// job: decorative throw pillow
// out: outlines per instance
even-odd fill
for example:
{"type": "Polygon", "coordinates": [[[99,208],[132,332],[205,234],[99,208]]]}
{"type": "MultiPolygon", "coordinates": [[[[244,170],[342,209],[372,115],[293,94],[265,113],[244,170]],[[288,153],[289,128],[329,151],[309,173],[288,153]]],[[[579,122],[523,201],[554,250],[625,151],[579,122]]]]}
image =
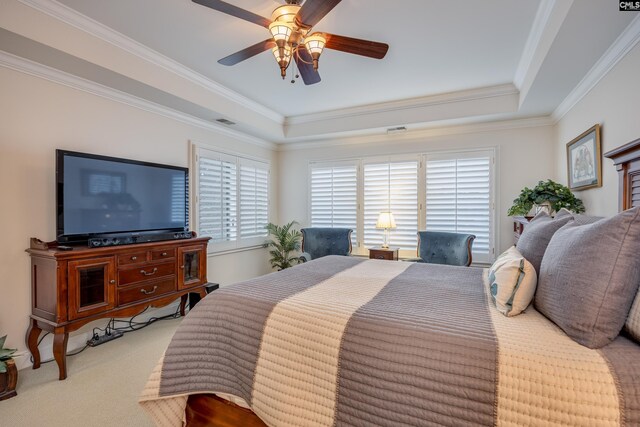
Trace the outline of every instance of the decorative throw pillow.
{"type": "Polygon", "coordinates": [[[625,323],[625,330],[638,342],[640,342],[640,290],[636,295],[630,311],[625,323]]]}
{"type": "Polygon", "coordinates": [[[516,316],[526,309],[533,299],[536,287],[537,279],[536,272],[531,263],[524,258],[516,248],[512,246],[497,258],[489,271],[489,281],[491,294],[498,310],[503,314],[509,317],[516,316]]]}
{"type": "Polygon", "coordinates": [[[519,251],[534,267],[538,276],[540,273],[540,266],[546,249],[549,242],[556,231],[569,222],[573,220],[573,216],[567,209],[562,209],[556,214],[555,218],[551,218],[546,212],[542,212],[535,216],[525,228],[517,243],[516,247],[519,251]]]}
{"type": "Polygon", "coordinates": [[[637,253],[640,246],[640,208],[633,208],[610,218],[582,226],[574,222],[566,225],[555,233],[548,246],[542,263],[535,300],[535,305],[538,310],[561,328],[575,341],[590,348],[601,348],[616,338],[622,328],[640,283],[640,258],[637,253]]]}

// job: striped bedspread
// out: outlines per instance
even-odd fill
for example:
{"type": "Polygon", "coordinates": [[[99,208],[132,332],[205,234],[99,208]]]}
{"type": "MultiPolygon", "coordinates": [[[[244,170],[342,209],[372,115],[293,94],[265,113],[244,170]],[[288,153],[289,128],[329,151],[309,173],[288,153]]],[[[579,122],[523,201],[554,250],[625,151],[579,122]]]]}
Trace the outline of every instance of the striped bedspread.
{"type": "Polygon", "coordinates": [[[591,350],[576,343],[531,307],[522,315],[507,319],[496,310],[488,294],[486,270],[480,269],[329,256],[280,272],[219,289],[199,303],[181,324],[141,396],[140,403],[159,426],[182,426],[188,394],[211,392],[251,408],[268,426],[299,426],[548,425],[640,425],[640,347],[623,337],[601,350],[591,350]]]}

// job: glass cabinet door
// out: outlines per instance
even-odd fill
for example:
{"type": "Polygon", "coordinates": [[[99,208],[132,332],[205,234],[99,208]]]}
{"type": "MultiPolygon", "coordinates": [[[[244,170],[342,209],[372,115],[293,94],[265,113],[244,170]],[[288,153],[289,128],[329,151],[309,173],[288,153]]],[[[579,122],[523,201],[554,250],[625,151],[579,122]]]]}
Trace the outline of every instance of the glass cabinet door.
{"type": "Polygon", "coordinates": [[[69,287],[69,318],[74,319],[91,315],[115,308],[115,260],[111,257],[84,260],[71,261],[68,263],[69,287]]]}
{"type": "Polygon", "coordinates": [[[206,267],[206,251],[203,246],[197,246],[193,247],[178,248],[178,259],[181,261],[179,273],[178,287],[183,288],[204,283],[206,274],[205,275],[206,267]]]}

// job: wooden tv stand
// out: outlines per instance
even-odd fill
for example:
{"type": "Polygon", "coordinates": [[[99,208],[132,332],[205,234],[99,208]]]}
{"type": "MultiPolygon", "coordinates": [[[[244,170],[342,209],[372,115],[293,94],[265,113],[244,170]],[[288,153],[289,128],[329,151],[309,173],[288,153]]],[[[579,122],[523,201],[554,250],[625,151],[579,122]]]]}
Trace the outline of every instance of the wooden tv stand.
{"type": "Polygon", "coordinates": [[[141,312],[148,306],[158,307],[165,306],[181,296],[180,313],[184,315],[186,301],[189,293],[197,293],[204,298],[207,282],[207,237],[108,247],[90,248],[86,246],[74,246],[71,250],[27,248],[31,260],[32,292],[32,314],[25,340],[34,360],[33,369],[40,368],[40,356],[37,344],[42,329],[54,334],[53,353],[59,368],[59,380],[66,379],[66,358],[68,334],[97,319],[132,316],[141,312]]]}

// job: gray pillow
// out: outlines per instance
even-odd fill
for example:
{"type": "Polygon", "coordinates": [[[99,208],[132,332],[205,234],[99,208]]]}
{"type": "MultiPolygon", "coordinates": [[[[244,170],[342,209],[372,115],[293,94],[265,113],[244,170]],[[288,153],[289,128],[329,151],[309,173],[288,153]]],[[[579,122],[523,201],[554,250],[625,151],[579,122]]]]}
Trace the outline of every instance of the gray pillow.
{"type": "Polygon", "coordinates": [[[624,324],[640,282],[640,258],[637,253],[640,246],[640,208],[633,208],[615,216],[586,225],[571,222],[556,232],[549,244],[543,259],[535,299],[535,306],[538,310],[561,328],[575,341],[590,348],[601,348],[616,338],[624,324]]]}
{"type": "Polygon", "coordinates": [[[535,216],[525,228],[517,243],[516,247],[521,254],[532,264],[539,277],[540,271],[540,267],[546,248],[555,232],[573,219],[573,215],[569,211],[562,209],[557,214],[555,218],[551,218],[546,212],[542,212],[535,216]]]}

